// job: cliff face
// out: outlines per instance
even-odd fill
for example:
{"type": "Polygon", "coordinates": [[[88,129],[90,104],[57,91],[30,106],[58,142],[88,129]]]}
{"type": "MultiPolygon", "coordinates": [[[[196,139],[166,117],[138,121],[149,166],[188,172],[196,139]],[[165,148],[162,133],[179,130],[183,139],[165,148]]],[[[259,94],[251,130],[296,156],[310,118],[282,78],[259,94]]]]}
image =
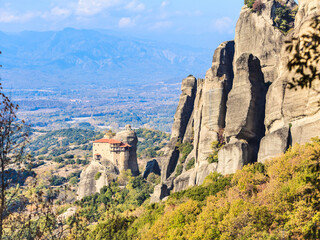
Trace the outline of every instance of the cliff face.
{"type": "Polygon", "coordinates": [[[105,159],[102,161],[94,160],[81,172],[79,185],[78,186],[77,199],[81,199],[86,196],[99,192],[101,188],[108,185],[111,180],[115,179],[120,172],[127,170],[131,170],[133,176],[137,176],[139,173],[139,171],[136,152],[138,140],[136,134],[128,124],[125,130],[115,134],[117,135],[113,138],[131,146],[129,151],[125,153],[125,157],[121,161],[117,167],[110,161],[105,159]]]}
{"type": "Polygon", "coordinates": [[[173,192],[202,183],[205,177],[212,171],[217,171],[223,174],[230,174],[241,168],[246,164],[258,161],[262,162],[283,152],[293,143],[303,143],[320,134],[320,116],[319,99],[320,83],[316,83],[312,89],[294,90],[288,88],[288,82],[294,75],[287,70],[289,56],[286,50],[285,41],[300,36],[307,32],[311,17],[320,14],[320,2],[316,0],[299,0],[299,7],[295,20],[295,27],[286,35],[275,26],[276,10],[285,4],[291,10],[297,7],[294,0],[262,0],[264,6],[260,14],[252,11],[245,6],[242,10],[236,28],[235,40],[221,44],[214,53],[212,67],[207,71],[205,79],[192,79],[192,86],[190,92],[190,101],[186,101],[185,93],[181,95],[173,129],[172,140],[168,146],[167,161],[162,169],[171,169],[162,176],[162,185],[157,187],[152,199],[158,200],[173,192]],[[180,153],[174,140],[178,138],[193,145],[193,150],[185,160],[195,159],[195,167],[187,171],[184,163],[181,175],[176,174],[176,168],[180,153]],[[212,149],[212,142],[220,143],[224,142],[224,146],[212,149]],[[218,161],[213,157],[218,155],[218,161]],[[183,111],[189,114],[183,115],[183,111]]]}

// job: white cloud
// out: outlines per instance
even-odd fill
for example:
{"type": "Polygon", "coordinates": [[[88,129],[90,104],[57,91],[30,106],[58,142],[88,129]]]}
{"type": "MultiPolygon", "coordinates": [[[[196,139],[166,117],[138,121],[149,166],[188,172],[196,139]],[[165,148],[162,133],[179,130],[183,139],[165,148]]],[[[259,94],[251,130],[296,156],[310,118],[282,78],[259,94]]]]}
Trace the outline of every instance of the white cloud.
{"type": "Polygon", "coordinates": [[[50,21],[57,19],[63,19],[69,17],[72,13],[72,11],[70,9],[57,7],[53,7],[50,11],[45,12],[40,16],[44,19],[50,21]]]}
{"type": "Polygon", "coordinates": [[[77,9],[77,13],[80,15],[88,15],[86,16],[94,15],[102,11],[107,8],[118,4],[119,2],[119,0],[79,0],[78,3],[77,9]]]}
{"type": "Polygon", "coordinates": [[[170,3],[168,1],[164,1],[161,3],[161,7],[165,7],[170,3]]]}
{"type": "Polygon", "coordinates": [[[223,31],[228,31],[232,26],[233,28],[233,23],[232,19],[231,19],[228,17],[222,17],[224,18],[220,18],[213,21],[212,26],[214,30],[223,31]]]}
{"type": "Polygon", "coordinates": [[[59,16],[66,17],[71,15],[71,11],[69,9],[63,8],[55,7],[51,9],[51,15],[54,16],[59,16]]]}
{"type": "Polygon", "coordinates": [[[145,5],[134,0],[130,2],[124,7],[127,9],[131,11],[133,11],[140,12],[145,10],[145,5]]]}
{"type": "Polygon", "coordinates": [[[118,23],[118,26],[121,28],[130,27],[135,25],[134,21],[130,18],[128,17],[123,17],[125,18],[121,18],[118,23]]]}
{"type": "Polygon", "coordinates": [[[33,12],[29,12],[18,15],[18,14],[11,13],[3,9],[0,9],[0,22],[3,23],[21,22],[26,22],[40,15],[38,14],[40,13],[33,12]]]}

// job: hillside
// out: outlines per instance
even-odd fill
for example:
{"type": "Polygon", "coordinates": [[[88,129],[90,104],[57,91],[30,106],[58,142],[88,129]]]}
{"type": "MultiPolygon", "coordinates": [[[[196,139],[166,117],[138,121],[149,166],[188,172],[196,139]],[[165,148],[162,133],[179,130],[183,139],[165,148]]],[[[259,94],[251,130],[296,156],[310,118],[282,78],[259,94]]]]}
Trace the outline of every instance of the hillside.
{"type": "Polygon", "coordinates": [[[178,193],[172,194],[167,201],[155,204],[143,203],[151,183],[129,178],[129,183],[125,189],[120,190],[117,184],[113,185],[102,190],[100,194],[85,198],[75,204],[79,206],[78,215],[81,224],[99,221],[97,225],[90,226],[80,232],[72,232],[71,238],[80,237],[87,239],[209,239],[318,239],[320,235],[320,217],[319,200],[320,196],[319,179],[320,140],[317,138],[305,145],[296,145],[289,149],[287,153],[264,164],[258,163],[246,166],[234,174],[225,176],[215,173],[210,174],[205,180],[203,184],[178,193]],[[96,209],[92,212],[88,210],[92,208],[96,209]]]}

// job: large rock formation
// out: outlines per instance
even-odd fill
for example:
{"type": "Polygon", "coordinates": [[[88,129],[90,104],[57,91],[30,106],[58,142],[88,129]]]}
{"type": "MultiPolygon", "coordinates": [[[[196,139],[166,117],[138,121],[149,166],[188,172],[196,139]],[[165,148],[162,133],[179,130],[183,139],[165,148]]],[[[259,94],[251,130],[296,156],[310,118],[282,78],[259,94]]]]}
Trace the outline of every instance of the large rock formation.
{"type": "MultiPolygon", "coordinates": [[[[270,87],[267,95],[265,124],[266,128],[266,136],[261,143],[258,161],[264,162],[268,158],[281,154],[288,146],[288,142],[291,144],[308,142],[313,137],[319,135],[320,130],[319,109],[319,102],[320,98],[319,94],[320,86],[319,82],[315,82],[313,88],[309,89],[292,89],[288,88],[288,82],[295,77],[294,73],[288,71],[287,64],[291,56],[289,56],[283,44],[281,53],[279,57],[280,61],[278,70],[279,76],[270,87]],[[278,142],[277,146],[267,153],[265,149],[270,149],[272,143],[278,142]],[[289,126],[289,133],[284,134],[289,126]]],[[[290,41],[293,37],[298,38],[309,31],[310,20],[315,16],[320,14],[320,2],[317,0],[309,0],[307,1],[299,0],[299,9],[296,16],[294,30],[285,38],[290,41]]]]}
{"type": "Polygon", "coordinates": [[[167,180],[174,171],[179,157],[179,153],[176,146],[178,141],[183,142],[186,131],[193,111],[195,98],[197,89],[197,81],[195,77],[190,76],[183,80],[181,89],[182,91],[176,113],[174,117],[174,121],[170,141],[166,148],[165,154],[167,158],[165,162],[162,167],[162,180],[167,180]]]}
{"type": "Polygon", "coordinates": [[[295,75],[287,70],[287,64],[290,57],[286,50],[285,41],[298,37],[310,30],[309,26],[311,18],[320,14],[320,0],[300,0],[294,28],[287,35],[275,26],[277,9],[285,6],[291,11],[298,6],[294,0],[262,0],[263,6],[261,13],[256,13],[244,5],[236,27],[235,41],[222,43],[214,53],[212,67],[207,71],[205,79],[188,78],[183,82],[182,93],[176,115],[171,139],[163,167],[162,184],[157,187],[152,199],[154,201],[164,198],[173,191],[179,191],[195,185],[201,184],[206,176],[213,171],[217,171],[223,174],[230,174],[241,168],[246,164],[258,161],[263,162],[286,151],[291,144],[308,142],[313,137],[320,135],[320,113],[319,100],[320,82],[315,83],[312,89],[300,89],[296,91],[288,88],[288,83],[295,75]],[[183,169],[181,175],[175,173],[179,155],[176,145],[178,138],[183,142],[193,142],[193,149],[183,164],[183,169]],[[218,162],[208,163],[208,157],[212,158],[211,142],[225,142],[225,146],[218,151],[218,162]],[[186,162],[195,160],[195,167],[186,171],[186,162]],[[188,89],[188,94],[184,93],[188,89]]]}
{"type": "Polygon", "coordinates": [[[262,71],[264,74],[264,78],[266,82],[272,82],[277,78],[278,74],[277,70],[280,59],[280,53],[283,46],[285,35],[278,29],[274,27],[275,10],[281,6],[280,2],[293,9],[296,5],[295,0],[285,0],[281,1],[277,0],[261,0],[264,7],[261,14],[253,13],[252,10],[245,6],[242,8],[239,19],[236,26],[235,35],[235,61],[244,53],[250,53],[257,57],[261,62],[262,71]]]}
{"type": "Polygon", "coordinates": [[[234,42],[230,41],[221,44],[217,49],[213,57],[212,66],[207,72],[205,79],[197,96],[200,96],[197,100],[198,106],[195,106],[195,114],[194,112],[195,124],[194,131],[196,151],[196,156],[197,162],[206,162],[208,156],[212,151],[210,142],[219,140],[219,132],[221,135],[221,130],[225,128],[226,106],[228,95],[232,87],[233,79],[233,69],[232,65],[234,52],[234,42]]]}
{"type": "Polygon", "coordinates": [[[137,138],[136,133],[132,130],[130,125],[127,125],[125,130],[121,132],[117,133],[114,139],[118,140],[125,144],[131,145],[127,152],[123,153],[124,158],[120,158],[120,162],[116,165],[109,159],[97,159],[93,158],[91,162],[82,172],[80,176],[80,181],[78,187],[77,198],[81,199],[86,196],[99,192],[101,188],[108,185],[111,180],[115,179],[120,172],[127,170],[131,170],[133,176],[139,175],[139,171],[136,152],[138,139],[137,138]]]}
{"type": "Polygon", "coordinates": [[[233,83],[233,87],[229,95],[227,106],[226,126],[225,131],[225,137],[228,144],[222,148],[219,154],[218,172],[225,174],[230,173],[242,168],[244,164],[252,163],[256,160],[259,149],[259,144],[261,139],[264,135],[265,130],[264,125],[265,103],[265,98],[267,90],[264,81],[264,77],[261,68],[259,59],[258,59],[251,54],[243,53],[237,60],[235,66],[235,78],[233,83]],[[231,167],[227,167],[229,163],[231,167]]]}
{"type": "Polygon", "coordinates": [[[122,142],[130,145],[128,157],[125,159],[124,168],[119,170],[125,170],[130,169],[133,176],[137,176],[139,173],[139,169],[137,161],[137,153],[136,155],[138,139],[134,130],[133,131],[130,125],[126,125],[125,130],[117,133],[114,139],[120,140],[122,142]]]}

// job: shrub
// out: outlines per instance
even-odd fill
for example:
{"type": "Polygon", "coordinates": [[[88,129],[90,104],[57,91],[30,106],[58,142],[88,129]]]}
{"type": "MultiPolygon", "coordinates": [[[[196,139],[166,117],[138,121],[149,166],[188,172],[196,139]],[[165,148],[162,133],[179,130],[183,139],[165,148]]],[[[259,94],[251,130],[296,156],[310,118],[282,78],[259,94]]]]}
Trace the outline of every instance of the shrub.
{"type": "Polygon", "coordinates": [[[95,180],[97,181],[101,176],[102,175],[101,172],[97,172],[95,176],[95,180]]]}
{"type": "Polygon", "coordinates": [[[218,152],[216,151],[213,153],[209,154],[208,158],[207,159],[208,163],[211,163],[209,164],[213,163],[217,163],[218,161],[218,152]]]}
{"type": "Polygon", "coordinates": [[[254,5],[255,0],[245,0],[244,2],[247,6],[247,7],[252,9],[253,7],[253,3],[254,5]]]}
{"type": "Polygon", "coordinates": [[[193,158],[195,157],[191,158],[188,162],[186,166],[186,170],[190,170],[190,169],[194,168],[195,164],[195,158],[193,158]]]}
{"type": "Polygon", "coordinates": [[[256,12],[261,13],[261,12],[264,7],[264,4],[260,1],[262,0],[256,0],[254,3],[252,8],[254,12],[256,12]]]}
{"type": "Polygon", "coordinates": [[[180,163],[184,163],[186,159],[193,149],[193,144],[189,142],[182,143],[178,142],[177,143],[177,147],[180,153],[179,163],[180,161],[180,163]]]}
{"type": "Polygon", "coordinates": [[[275,26],[280,29],[283,33],[287,33],[288,31],[294,27],[294,23],[296,12],[297,14],[297,9],[292,10],[285,5],[282,6],[276,9],[275,14],[275,18],[273,19],[274,23],[275,26]]]}
{"type": "Polygon", "coordinates": [[[154,174],[153,172],[149,174],[147,178],[147,181],[156,185],[160,184],[161,180],[160,176],[155,174],[155,172],[154,174]]]}
{"type": "Polygon", "coordinates": [[[213,141],[211,144],[211,149],[214,151],[208,156],[207,160],[209,163],[213,163],[218,162],[218,152],[224,145],[224,143],[220,143],[219,141],[213,141]]]}
{"type": "Polygon", "coordinates": [[[63,162],[65,160],[61,157],[57,157],[53,159],[54,162],[59,163],[63,162]]]}
{"type": "Polygon", "coordinates": [[[55,175],[53,175],[50,180],[49,179],[51,185],[55,186],[59,186],[65,183],[67,180],[66,178],[55,175]]]}
{"type": "Polygon", "coordinates": [[[177,176],[181,175],[181,174],[183,170],[183,165],[179,164],[178,164],[176,168],[176,172],[175,176],[177,177],[177,176]]]}
{"type": "Polygon", "coordinates": [[[77,177],[73,177],[69,180],[69,184],[74,185],[76,185],[78,182],[78,178],[77,177]]]}
{"type": "Polygon", "coordinates": [[[71,159],[75,158],[74,157],[74,155],[72,154],[66,154],[65,153],[64,158],[71,159]]]}

